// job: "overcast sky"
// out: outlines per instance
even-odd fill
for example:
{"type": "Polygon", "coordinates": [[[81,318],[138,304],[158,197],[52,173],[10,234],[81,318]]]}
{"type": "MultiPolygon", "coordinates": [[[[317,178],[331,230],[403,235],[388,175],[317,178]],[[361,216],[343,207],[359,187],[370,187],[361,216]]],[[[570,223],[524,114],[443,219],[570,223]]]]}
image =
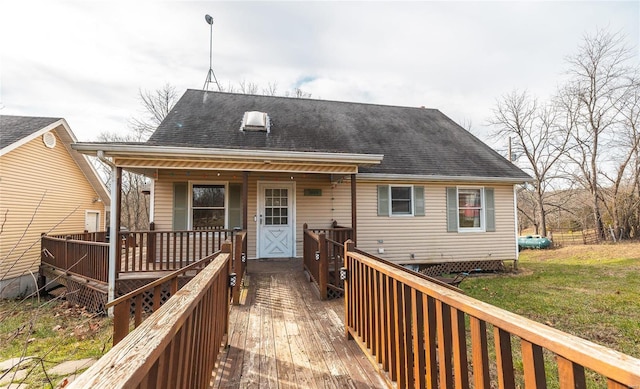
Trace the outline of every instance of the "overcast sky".
{"type": "Polygon", "coordinates": [[[575,52],[584,34],[603,27],[626,34],[629,45],[635,47],[636,61],[640,62],[640,1],[558,2],[321,2],[45,1],[3,0],[0,4],[0,114],[64,117],[80,141],[94,140],[100,132],[127,132],[129,118],[140,115],[139,90],[155,90],[170,82],[181,95],[187,88],[202,89],[209,65],[209,27],[204,18],[206,13],[214,17],[213,46],[215,74],[223,87],[244,80],[265,86],[276,81],[280,94],[297,87],[312,94],[312,98],[436,108],[486,140],[489,129],[485,124],[498,97],[514,89],[526,89],[544,99],[551,94],[562,79],[566,56],[575,52]]]}

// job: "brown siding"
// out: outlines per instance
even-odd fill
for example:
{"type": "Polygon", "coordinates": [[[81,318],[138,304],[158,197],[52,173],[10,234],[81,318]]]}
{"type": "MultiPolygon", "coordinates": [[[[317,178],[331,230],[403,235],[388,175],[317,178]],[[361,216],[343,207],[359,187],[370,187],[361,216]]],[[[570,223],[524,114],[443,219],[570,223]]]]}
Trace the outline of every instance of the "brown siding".
{"type": "Polygon", "coordinates": [[[58,135],[54,149],[45,148],[41,136],[2,156],[0,167],[0,218],[4,224],[0,246],[0,279],[9,279],[33,272],[37,272],[40,261],[40,233],[59,234],[81,232],[85,229],[85,211],[90,210],[100,211],[101,229],[104,228],[105,207],[102,202],[92,202],[98,196],[83,173],[71,157],[58,135]]]}

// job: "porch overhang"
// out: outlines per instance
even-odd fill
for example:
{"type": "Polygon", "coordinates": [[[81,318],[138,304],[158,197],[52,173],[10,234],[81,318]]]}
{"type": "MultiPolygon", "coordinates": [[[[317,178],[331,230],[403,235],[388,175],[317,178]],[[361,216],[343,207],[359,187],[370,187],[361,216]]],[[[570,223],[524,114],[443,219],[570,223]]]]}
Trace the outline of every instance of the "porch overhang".
{"type": "Polygon", "coordinates": [[[109,158],[114,165],[129,170],[149,175],[160,169],[241,171],[312,173],[337,174],[357,174],[359,166],[368,166],[380,164],[383,158],[382,154],[361,154],[318,152],[233,149],[153,146],[143,145],[128,145],[104,143],[76,143],[71,146],[76,150],[84,154],[109,158]]]}

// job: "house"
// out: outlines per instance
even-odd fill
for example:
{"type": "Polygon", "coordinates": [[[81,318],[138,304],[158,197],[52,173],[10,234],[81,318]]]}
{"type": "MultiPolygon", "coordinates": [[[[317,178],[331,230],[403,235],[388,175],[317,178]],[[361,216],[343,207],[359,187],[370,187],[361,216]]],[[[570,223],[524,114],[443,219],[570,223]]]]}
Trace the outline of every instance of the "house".
{"type": "Polygon", "coordinates": [[[157,230],[189,230],[238,227],[248,231],[248,257],[253,258],[298,257],[302,255],[303,225],[328,228],[335,220],[340,226],[351,227],[358,247],[398,263],[417,264],[457,261],[512,260],[517,259],[515,185],[528,181],[530,177],[439,111],[434,109],[187,90],[146,143],[79,143],[72,146],[79,152],[106,157],[117,167],[144,174],[152,179],[151,198],[151,218],[157,230]]]}
{"type": "Polygon", "coordinates": [[[64,119],[55,118],[12,116],[1,115],[0,120],[0,226],[0,297],[11,298],[33,292],[40,262],[40,237],[42,233],[59,234],[104,230],[106,207],[110,206],[109,194],[97,173],[87,158],[69,146],[78,141],[64,119]]]}

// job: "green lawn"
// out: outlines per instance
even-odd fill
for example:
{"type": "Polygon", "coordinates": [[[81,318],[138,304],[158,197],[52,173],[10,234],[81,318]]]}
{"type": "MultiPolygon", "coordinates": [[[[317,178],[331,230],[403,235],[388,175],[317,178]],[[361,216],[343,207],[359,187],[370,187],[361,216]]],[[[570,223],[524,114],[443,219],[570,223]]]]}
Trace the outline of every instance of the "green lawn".
{"type": "Polygon", "coordinates": [[[112,330],[111,319],[94,315],[80,308],[63,301],[44,299],[31,299],[23,301],[0,301],[0,361],[23,356],[34,356],[25,366],[29,374],[22,382],[33,388],[49,388],[64,377],[47,376],[44,370],[65,361],[89,358],[98,358],[111,348],[111,340],[112,330]]]}
{"type": "Polygon", "coordinates": [[[552,250],[526,250],[521,253],[518,274],[470,277],[461,284],[461,288],[470,296],[569,333],[635,357],[640,359],[640,243],[630,244],[590,246],[575,246],[552,250]]]}

